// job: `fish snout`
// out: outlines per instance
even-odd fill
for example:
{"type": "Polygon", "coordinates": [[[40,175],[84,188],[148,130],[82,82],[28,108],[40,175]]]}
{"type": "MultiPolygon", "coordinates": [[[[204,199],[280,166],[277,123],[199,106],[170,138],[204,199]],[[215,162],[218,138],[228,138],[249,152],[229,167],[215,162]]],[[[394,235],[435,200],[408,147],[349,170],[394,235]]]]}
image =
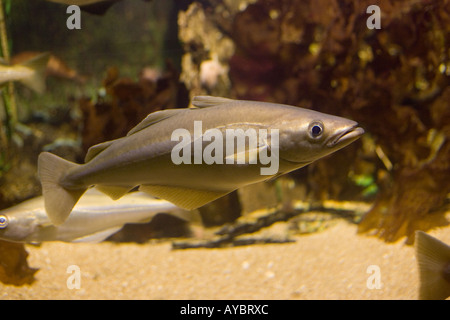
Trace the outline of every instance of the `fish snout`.
{"type": "Polygon", "coordinates": [[[328,148],[329,147],[342,146],[342,147],[347,145],[351,143],[356,140],[365,133],[364,129],[360,127],[359,127],[358,123],[355,124],[349,127],[344,128],[340,130],[333,136],[331,138],[327,143],[328,148]]]}

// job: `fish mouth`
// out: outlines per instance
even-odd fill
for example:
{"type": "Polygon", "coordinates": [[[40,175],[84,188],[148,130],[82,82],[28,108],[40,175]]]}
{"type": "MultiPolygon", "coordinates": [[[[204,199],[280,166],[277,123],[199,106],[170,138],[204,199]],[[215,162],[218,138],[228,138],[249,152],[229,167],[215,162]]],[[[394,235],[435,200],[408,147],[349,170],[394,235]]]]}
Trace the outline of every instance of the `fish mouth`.
{"type": "Polygon", "coordinates": [[[346,145],[358,139],[365,132],[363,128],[359,127],[357,123],[356,125],[337,133],[327,144],[327,146],[332,147],[339,145],[345,144],[346,145]]]}

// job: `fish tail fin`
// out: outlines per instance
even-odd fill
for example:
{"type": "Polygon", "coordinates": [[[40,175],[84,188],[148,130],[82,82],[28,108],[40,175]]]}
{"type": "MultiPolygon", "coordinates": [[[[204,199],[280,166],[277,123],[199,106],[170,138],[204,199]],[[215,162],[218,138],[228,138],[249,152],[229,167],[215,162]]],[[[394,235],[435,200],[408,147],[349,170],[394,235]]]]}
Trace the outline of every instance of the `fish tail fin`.
{"type": "Polygon", "coordinates": [[[45,90],[45,76],[47,64],[50,56],[49,53],[43,53],[37,56],[36,56],[31,59],[26,61],[21,64],[23,66],[31,69],[34,71],[27,77],[21,80],[24,85],[30,88],[40,94],[42,94],[45,90]]]}
{"type": "Polygon", "coordinates": [[[39,155],[38,162],[38,174],[41,182],[45,205],[46,212],[51,222],[55,225],[60,225],[67,219],[76,203],[86,190],[87,189],[76,189],[70,190],[63,187],[60,183],[61,179],[67,171],[79,165],[47,152],[43,152],[39,155]]]}
{"type": "Polygon", "coordinates": [[[427,300],[432,299],[445,299],[450,296],[450,246],[449,246],[435,238],[421,231],[417,231],[415,241],[416,256],[418,262],[420,282],[419,299],[423,299],[427,300]]]}

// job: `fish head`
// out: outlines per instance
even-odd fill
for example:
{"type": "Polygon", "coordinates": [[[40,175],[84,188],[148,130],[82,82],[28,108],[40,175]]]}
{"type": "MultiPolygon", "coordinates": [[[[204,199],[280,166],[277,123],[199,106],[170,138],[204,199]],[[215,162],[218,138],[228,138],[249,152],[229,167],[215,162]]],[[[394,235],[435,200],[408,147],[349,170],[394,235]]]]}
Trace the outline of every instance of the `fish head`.
{"type": "Polygon", "coordinates": [[[348,145],[359,138],[364,132],[357,122],[344,118],[304,109],[300,112],[300,117],[296,117],[286,120],[284,124],[280,126],[279,133],[279,152],[280,158],[291,162],[307,164],[334,152],[348,145]]]}
{"type": "Polygon", "coordinates": [[[4,212],[0,212],[0,239],[3,240],[18,242],[24,241],[25,239],[35,231],[38,226],[37,219],[31,214],[24,214],[21,212],[4,212]]]}

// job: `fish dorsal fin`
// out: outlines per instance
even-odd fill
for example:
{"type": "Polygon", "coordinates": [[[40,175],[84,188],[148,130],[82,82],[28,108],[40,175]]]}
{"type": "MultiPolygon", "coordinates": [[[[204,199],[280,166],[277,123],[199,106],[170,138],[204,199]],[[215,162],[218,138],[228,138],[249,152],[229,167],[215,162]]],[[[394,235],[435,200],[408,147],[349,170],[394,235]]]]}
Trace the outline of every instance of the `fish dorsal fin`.
{"type": "Polygon", "coordinates": [[[141,185],[139,190],[140,190],[149,194],[169,201],[181,208],[188,210],[192,210],[198,208],[227,194],[233,190],[222,192],[206,191],[177,187],[160,186],[146,185],[141,185]]]}
{"type": "Polygon", "coordinates": [[[195,96],[192,100],[192,105],[199,108],[203,108],[215,106],[222,104],[229,103],[235,101],[235,100],[227,98],[211,96],[195,96]]]}
{"type": "Polygon", "coordinates": [[[85,163],[89,162],[91,160],[107,148],[112,144],[114,140],[110,140],[112,141],[107,141],[93,146],[89,148],[85,157],[85,163]]]}
{"type": "Polygon", "coordinates": [[[154,112],[150,114],[143,120],[133,128],[127,133],[127,137],[150,126],[156,123],[164,120],[184,111],[186,109],[166,109],[168,110],[163,110],[154,112]]]}

